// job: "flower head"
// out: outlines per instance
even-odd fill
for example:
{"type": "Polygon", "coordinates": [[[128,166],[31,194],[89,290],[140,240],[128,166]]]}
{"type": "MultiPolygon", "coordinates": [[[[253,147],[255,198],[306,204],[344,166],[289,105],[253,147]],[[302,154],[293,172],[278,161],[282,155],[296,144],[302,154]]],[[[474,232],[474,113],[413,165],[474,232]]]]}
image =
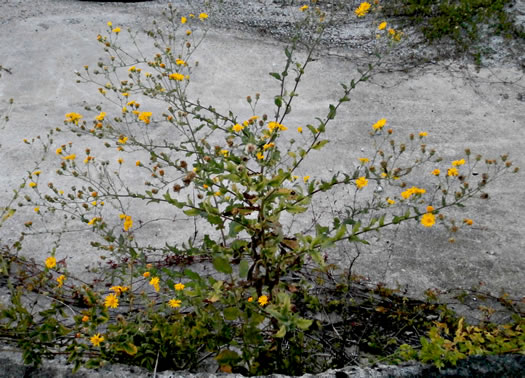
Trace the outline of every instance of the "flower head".
{"type": "Polygon", "coordinates": [[[184,290],[185,286],[185,285],[181,283],[178,283],[174,285],[174,287],[176,291],[180,291],[184,290]]]}
{"type": "Polygon", "coordinates": [[[181,24],[185,24],[187,22],[187,18],[183,16],[181,18],[181,24]]]}
{"type": "Polygon", "coordinates": [[[98,333],[94,335],[90,338],[90,342],[94,345],[93,346],[97,347],[104,341],[104,337],[98,333]]]}
{"type": "Polygon", "coordinates": [[[383,118],[376,122],[372,127],[375,130],[381,130],[385,125],[387,121],[387,120],[383,118]]]}
{"type": "Polygon", "coordinates": [[[383,22],[379,24],[378,29],[380,30],[384,30],[386,28],[387,24],[387,22],[383,22]]]}
{"type": "Polygon", "coordinates": [[[76,154],[69,154],[71,155],[63,156],[62,159],[65,160],[74,160],[76,158],[76,154]]]}
{"type": "Polygon", "coordinates": [[[31,182],[28,184],[30,188],[34,188],[38,186],[37,185],[35,182],[31,182]]]}
{"type": "Polygon", "coordinates": [[[126,215],[125,214],[123,227],[126,232],[130,230],[133,224],[132,216],[126,215]]]}
{"type": "Polygon", "coordinates": [[[368,180],[363,176],[355,180],[355,183],[358,189],[361,189],[367,186],[368,184],[368,180]]]}
{"type": "Polygon", "coordinates": [[[471,226],[473,224],[473,220],[468,218],[464,218],[466,219],[463,219],[463,222],[467,225],[471,226]]]}
{"type": "Polygon", "coordinates": [[[53,256],[49,256],[45,261],[45,266],[50,269],[55,268],[56,266],[56,258],[53,256]]]}
{"type": "Polygon", "coordinates": [[[118,34],[121,30],[121,28],[119,27],[117,27],[113,29],[112,32],[117,33],[118,34]]]}
{"type": "Polygon", "coordinates": [[[183,74],[177,73],[173,73],[169,75],[169,79],[172,80],[179,81],[183,81],[185,77],[183,74]]]}
{"type": "Polygon", "coordinates": [[[363,164],[368,163],[369,161],[369,159],[367,158],[359,158],[359,161],[363,164]]]}
{"type": "Polygon", "coordinates": [[[154,277],[150,280],[149,284],[153,286],[155,290],[156,291],[158,292],[160,290],[159,283],[160,280],[159,277],[154,277]]]}
{"type": "Polygon", "coordinates": [[[138,115],[138,119],[146,124],[148,124],[150,123],[150,119],[152,115],[152,112],[140,112],[138,115]]]}
{"type": "Polygon", "coordinates": [[[106,296],[104,302],[106,308],[117,308],[119,304],[119,302],[118,297],[114,294],[110,294],[106,296]]]}
{"type": "Polygon", "coordinates": [[[245,127],[239,124],[235,124],[233,127],[233,131],[238,132],[242,131],[244,128],[245,127]]]}
{"type": "Polygon", "coordinates": [[[309,7],[309,6],[305,4],[306,5],[304,5],[299,8],[302,12],[306,11],[309,7]]]}
{"type": "Polygon", "coordinates": [[[430,213],[425,213],[421,218],[421,224],[426,227],[432,227],[435,223],[435,218],[434,214],[430,213]]]}
{"type": "Polygon", "coordinates": [[[431,173],[433,174],[431,175],[438,176],[440,175],[440,170],[438,169],[434,169],[431,173]]]}
{"type": "Polygon", "coordinates": [[[450,176],[458,176],[459,174],[459,172],[457,168],[453,167],[454,168],[449,168],[447,172],[447,175],[450,176]]]}
{"type": "Polygon", "coordinates": [[[177,308],[181,306],[182,301],[177,299],[170,299],[168,303],[171,308],[177,308]]]}
{"type": "Polygon", "coordinates": [[[265,295],[263,295],[258,298],[258,303],[262,306],[266,305],[268,302],[268,297],[265,295]]]}
{"type": "Polygon", "coordinates": [[[456,160],[452,162],[452,165],[455,166],[460,166],[465,164],[465,160],[463,159],[459,160],[456,160]]]}
{"type": "Polygon", "coordinates": [[[199,19],[203,20],[208,18],[208,14],[204,13],[200,13],[199,15],[199,19]]]}
{"type": "Polygon", "coordinates": [[[371,4],[367,2],[364,2],[360,4],[360,5],[354,12],[358,17],[362,17],[366,15],[368,13],[371,6],[371,4]]]}
{"type": "Polygon", "coordinates": [[[56,278],[56,280],[58,284],[57,286],[60,288],[61,287],[62,287],[66,278],[66,276],[64,275],[60,275],[60,276],[56,278]]]}
{"type": "Polygon", "coordinates": [[[77,113],[71,112],[72,113],[68,113],[64,116],[66,117],[65,122],[67,123],[71,123],[78,124],[78,122],[83,116],[77,113]]]}
{"type": "Polygon", "coordinates": [[[280,129],[278,130],[284,131],[288,129],[287,127],[277,122],[272,121],[268,123],[268,129],[273,132],[276,129],[280,129]]]}

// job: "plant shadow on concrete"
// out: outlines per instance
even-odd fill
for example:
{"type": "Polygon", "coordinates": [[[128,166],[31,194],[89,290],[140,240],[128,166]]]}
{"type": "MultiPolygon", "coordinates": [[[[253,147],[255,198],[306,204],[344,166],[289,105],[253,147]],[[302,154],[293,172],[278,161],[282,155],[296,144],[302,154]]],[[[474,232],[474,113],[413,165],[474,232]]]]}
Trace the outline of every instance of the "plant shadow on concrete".
{"type": "MultiPolygon", "coordinates": [[[[0,336],[21,348],[25,364],[40,365],[42,359],[65,353],[75,369],[118,362],[141,366],[153,370],[212,370],[250,375],[278,373],[296,375],[371,361],[397,362],[414,359],[433,363],[438,369],[471,355],[517,353],[523,350],[523,318],[517,303],[506,296],[489,299],[514,315],[513,320],[498,326],[490,319],[499,309],[486,306],[483,322],[473,327],[437,301],[437,292],[427,291],[428,301],[413,300],[381,284],[370,287],[348,266],[340,266],[328,258],[333,246],[365,247],[368,235],[408,222],[430,229],[439,224],[453,233],[474,223],[470,218],[456,219],[447,212],[452,208],[464,208],[473,196],[487,198],[486,187],[506,174],[518,171],[506,155],[487,160],[466,148],[461,158],[446,164],[425,142],[427,131],[401,137],[381,118],[369,126],[375,154],[359,157],[357,168],[317,178],[299,174],[303,165],[329,142],[325,134],[357,85],[368,80],[375,65],[364,68],[357,78],[341,84],[340,97],[319,117],[298,123],[290,120],[307,66],[313,61],[330,16],[312,2],[298,8],[297,32],[285,49],[283,71],[269,73],[276,83],[269,114],[259,110],[261,94],[246,97],[244,114],[219,109],[192,98],[190,84],[199,64],[193,58],[207,31],[208,13],[179,14],[171,6],[146,34],[151,43],[142,49],[139,34],[108,22],[107,34],[96,37],[107,56],[78,73],[79,81],[94,84],[107,102],[65,114],[65,124],[79,139],[62,144],[54,142],[64,131],[57,127],[44,136],[24,141],[33,148],[39,147],[43,154],[14,195],[21,213],[27,208],[33,217],[24,223],[25,230],[14,245],[2,247],[0,264],[10,301],[1,307],[0,336]],[[61,237],[74,230],[90,235],[90,243],[84,247],[100,254],[101,261],[91,282],[74,276],[61,256],[61,237]],[[348,205],[326,219],[316,217],[310,204],[328,192],[346,196],[348,205]],[[23,258],[25,239],[43,234],[56,237],[51,250],[43,262],[23,258]],[[145,238],[154,226],[165,231],[166,237],[153,240],[145,238]],[[425,177],[425,187],[408,186],[409,177],[425,177]],[[389,186],[397,195],[388,197],[376,188],[389,186]],[[54,176],[44,170],[44,161],[54,165],[54,176]],[[126,37],[136,51],[123,48],[126,37]],[[103,148],[82,145],[89,139],[103,148]],[[178,240],[168,238],[176,227],[178,240]]],[[[377,32],[387,46],[397,43],[403,35],[379,23],[377,32]]],[[[375,8],[364,2],[355,11],[355,17],[364,17],[375,8]]],[[[5,220],[14,218],[14,209],[8,204],[5,220]]]]}

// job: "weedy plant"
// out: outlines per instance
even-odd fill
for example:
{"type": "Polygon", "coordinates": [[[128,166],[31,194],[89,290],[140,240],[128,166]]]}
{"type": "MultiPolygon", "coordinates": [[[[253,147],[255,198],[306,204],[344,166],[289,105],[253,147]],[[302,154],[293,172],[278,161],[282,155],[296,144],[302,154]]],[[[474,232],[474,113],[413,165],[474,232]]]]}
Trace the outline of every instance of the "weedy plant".
{"type": "MultiPolygon", "coordinates": [[[[259,110],[260,93],[246,98],[246,107],[252,115],[243,118],[192,98],[189,90],[196,65],[194,53],[207,33],[208,13],[181,15],[169,6],[165,21],[157,21],[146,34],[156,52],[139,48],[137,33],[127,30],[136,52],[122,49],[123,29],[108,22],[107,34],[96,37],[107,55],[93,68],[85,66],[78,81],[95,84],[108,106],[90,106],[67,113],[64,122],[73,133],[106,146],[110,161],[73,142],[56,146],[54,141],[61,128],[25,143],[55,152],[51,160],[57,163],[55,179],[45,179],[48,174],[40,166],[29,172],[20,206],[33,209],[34,219],[26,222],[25,236],[42,232],[59,235],[50,255],[38,262],[19,257],[22,239],[14,248],[3,250],[2,261],[11,295],[1,312],[0,331],[3,338],[14,340],[23,351],[25,363],[40,364],[43,358],[65,353],[76,368],[114,362],[134,364],[153,370],[199,370],[205,362],[214,361],[221,371],[251,374],[316,372],[357,361],[349,349],[355,342],[356,332],[366,333],[363,309],[375,305],[374,316],[383,320],[393,315],[429,330],[433,325],[414,314],[440,313],[442,323],[451,317],[443,307],[401,299],[393,305],[393,292],[383,287],[359,298],[357,278],[350,272],[326,259],[326,250],[341,243],[367,244],[367,234],[410,221],[428,229],[439,223],[452,231],[472,225],[472,219],[455,220],[446,213],[450,207],[463,207],[472,196],[486,196],[484,187],[508,172],[516,171],[506,154],[497,159],[485,159],[467,149],[459,159],[446,163],[425,143],[426,131],[399,139],[386,119],[371,120],[369,131],[376,153],[361,157],[356,168],[324,179],[298,174],[310,155],[327,146],[326,132],[356,86],[370,77],[372,64],[357,77],[341,85],[341,96],[321,116],[298,125],[287,122],[303,78],[330,18],[313,2],[298,9],[298,31],[286,48],[283,71],[270,73],[277,83],[273,109],[259,110]],[[60,246],[60,235],[77,228],[93,236],[90,246],[101,254],[102,263],[93,282],[84,282],[69,273],[60,246]],[[328,221],[316,221],[312,214],[311,202],[342,187],[351,194],[346,208],[328,221]],[[177,229],[179,220],[194,226],[184,243],[167,235],[157,244],[143,237],[154,227],[177,229]],[[65,220],[63,230],[50,230],[39,226],[59,217],[65,220]],[[425,187],[408,186],[412,176],[426,175],[425,187]],[[299,225],[293,220],[312,217],[314,228],[299,225]],[[371,187],[388,187],[396,194],[389,197],[371,187]],[[390,305],[380,306],[380,298],[388,298],[390,305]],[[341,322],[325,315],[333,312],[341,322]]],[[[368,333],[363,343],[373,350],[384,344],[396,349],[400,339],[398,328],[387,341],[379,334],[368,333]]],[[[389,43],[396,43],[402,33],[389,31],[383,21],[376,32],[389,43]]],[[[374,7],[362,2],[354,16],[363,18],[374,7]]]]}

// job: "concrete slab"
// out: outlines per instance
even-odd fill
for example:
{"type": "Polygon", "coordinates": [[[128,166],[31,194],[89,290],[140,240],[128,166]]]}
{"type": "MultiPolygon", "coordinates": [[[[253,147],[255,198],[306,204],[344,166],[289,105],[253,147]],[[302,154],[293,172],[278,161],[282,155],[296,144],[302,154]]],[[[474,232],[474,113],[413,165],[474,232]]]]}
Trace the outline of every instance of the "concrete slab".
{"type": "MultiPolygon", "coordinates": [[[[399,135],[422,131],[429,132],[428,144],[434,145],[449,162],[460,156],[466,147],[492,158],[508,152],[515,165],[525,167],[525,80],[520,66],[499,63],[479,71],[464,62],[443,61],[406,71],[392,70],[393,65],[375,75],[370,82],[359,86],[328,132],[332,140],[330,147],[321,153],[313,154],[303,169],[303,174],[323,178],[336,171],[355,166],[357,158],[374,152],[367,132],[371,124],[384,116],[399,135]]],[[[138,3],[103,3],[66,0],[7,0],[0,4],[0,64],[12,69],[12,75],[5,74],[0,83],[1,100],[13,97],[16,101],[8,126],[0,135],[0,204],[6,203],[22,177],[32,170],[36,156],[29,155],[22,140],[44,134],[46,129],[62,126],[65,112],[81,111],[84,105],[100,102],[96,87],[76,84],[74,70],[81,70],[84,65],[95,66],[102,53],[95,37],[105,30],[107,21],[137,30],[148,25],[169,1],[154,1],[138,3]]],[[[362,251],[354,269],[357,273],[391,285],[399,285],[418,295],[427,288],[469,288],[483,282],[485,288],[496,295],[503,290],[518,298],[524,295],[525,247],[525,181],[522,173],[504,178],[490,189],[491,201],[473,200],[467,214],[476,221],[471,230],[457,235],[455,244],[448,243],[449,235],[441,228],[423,229],[414,223],[389,232],[362,251]]],[[[284,44],[271,38],[274,23],[264,23],[269,11],[278,21],[291,20],[296,16],[293,10],[268,1],[230,2],[225,4],[236,11],[229,14],[223,10],[213,27],[197,53],[200,66],[194,77],[193,94],[223,110],[231,109],[242,117],[250,115],[243,98],[259,91],[262,95],[259,107],[271,114],[277,84],[267,73],[277,69],[282,65],[284,44]],[[237,18],[244,20],[243,27],[235,24],[237,18]],[[262,17],[255,12],[262,8],[262,17]]],[[[372,58],[367,54],[374,42],[368,32],[370,25],[359,20],[344,23],[351,32],[339,33],[351,41],[346,44],[327,44],[311,67],[299,91],[300,95],[289,120],[290,124],[302,125],[325,113],[329,103],[339,98],[339,81],[357,76],[356,67],[372,58]]],[[[185,218],[174,218],[170,208],[152,207],[135,209],[134,218],[145,223],[158,215],[167,219],[156,227],[144,226],[142,235],[144,242],[175,241],[194,230],[185,218]]],[[[98,261],[88,245],[90,233],[65,234],[56,256],[68,259],[69,270],[76,274],[83,274],[85,266],[98,261]]],[[[54,238],[38,234],[26,238],[25,254],[41,261],[52,249],[54,238]]],[[[32,212],[21,211],[0,229],[1,244],[11,244],[32,212]]],[[[340,192],[316,202],[316,210],[321,214],[342,209],[345,203],[340,192]]],[[[62,134],[55,138],[55,146],[73,139],[80,150],[87,147],[88,140],[62,134]]],[[[355,252],[352,248],[342,248],[330,257],[346,265],[355,252]]],[[[106,156],[115,164],[117,156],[113,148],[110,152],[89,141],[95,155],[106,156]]],[[[60,182],[45,162],[41,182],[60,182]]],[[[62,221],[44,219],[41,227],[58,228],[62,221]]],[[[129,167],[123,170],[124,178],[132,180],[133,170],[129,167]]],[[[188,11],[186,3],[173,1],[188,11]]],[[[135,158],[124,156],[131,165],[135,158]]]]}

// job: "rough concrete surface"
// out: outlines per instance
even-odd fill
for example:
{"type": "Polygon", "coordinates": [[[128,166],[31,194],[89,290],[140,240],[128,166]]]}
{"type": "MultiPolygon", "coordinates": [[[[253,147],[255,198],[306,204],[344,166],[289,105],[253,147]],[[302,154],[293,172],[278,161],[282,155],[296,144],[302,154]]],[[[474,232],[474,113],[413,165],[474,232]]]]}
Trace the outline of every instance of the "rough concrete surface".
{"type": "MultiPolygon", "coordinates": [[[[399,135],[428,130],[428,144],[434,146],[447,162],[458,158],[466,147],[487,157],[495,157],[508,152],[515,165],[525,167],[525,81],[521,61],[510,59],[520,46],[501,52],[500,60],[487,62],[489,66],[478,71],[465,60],[433,60],[412,69],[395,69],[395,63],[412,65],[424,52],[406,45],[406,50],[398,49],[384,69],[380,69],[370,82],[360,85],[352,95],[352,101],[342,110],[328,132],[332,140],[329,148],[311,158],[302,173],[315,177],[328,177],[329,172],[355,166],[356,158],[373,152],[368,133],[371,124],[384,116],[399,135]]],[[[0,78],[0,100],[16,99],[10,122],[0,135],[0,206],[9,200],[13,189],[32,167],[33,158],[24,146],[23,139],[45,134],[45,130],[63,125],[64,113],[81,110],[86,103],[99,103],[95,86],[76,84],[74,72],[86,65],[94,66],[102,53],[95,37],[106,30],[106,21],[136,30],[148,26],[167,4],[166,0],[131,3],[77,1],[71,0],[3,0],[0,4],[0,64],[12,71],[0,78]]],[[[424,229],[415,224],[404,226],[372,242],[373,247],[363,251],[354,268],[357,273],[416,294],[428,288],[437,288],[444,291],[482,285],[486,290],[496,295],[504,290],[515,298],[523,298],[525,262],[525,181],[521,173],[505,177],[489,189],[490,200],[474,199],[467,213],[476,222],[471,229],[457,234],[455,244],[448,243],[449,234],[440,228],[424,229]]],[[[211,30],[196,55],[200,63],[191,93],[217,108],[250,115],[243,98],[256,92],[262,93],[260,108],[270,112],[277,86],[267,72],[279,70],[284,60],[284,43],[272,37],[282,38],[294,17],[300,17],[295,7],[287,7],[276,1],[225,1],[216,19],[210,10],[211,30]]],[[[357,76],[357,67],[373,59],[370,54],[375,45],[370,23],[349,16],[342,21],[343,28],[333,30],[299,90],[300,96],[289,119],[290,123],[303,124],[326,112],[328,104],[337,100],[341,81],[357,76]]],[[[85,254],[90,235],[76,234],[61,244],[56,257],[67,258],[69,271],[83,275],[84,267],[97,261],[92,252],[85,254]]],[[[50,251],[49,240],[37,235],[27,239],[26,254],[41,261],[50,251]]],[[[12,243],[24,219],[14,216],[0,231],[1,244],[12,243]]],[[[173,236],[173,223],[148,232],[153,241],[166,235],[176,240],[185,231],[183,222],[177,225],[181,233],[173,236]]],[[[343,205],[336,194],[318,203],[320,211],[343,205]]],[[[199,2],[172,1],[186,11],[199,12],[199,2]]],[[[346,264],[352,256],[335,250],[332,259],[346,264]]],[[[517,1],[516,12],[522,21],[525,14],[524,1],[517,1]]],[[[56,144],[68,141],[65,135],[58,138],[56,144]]],[[[145,222],[149,216],[147,211],[140,213],[145,222]]]]}

